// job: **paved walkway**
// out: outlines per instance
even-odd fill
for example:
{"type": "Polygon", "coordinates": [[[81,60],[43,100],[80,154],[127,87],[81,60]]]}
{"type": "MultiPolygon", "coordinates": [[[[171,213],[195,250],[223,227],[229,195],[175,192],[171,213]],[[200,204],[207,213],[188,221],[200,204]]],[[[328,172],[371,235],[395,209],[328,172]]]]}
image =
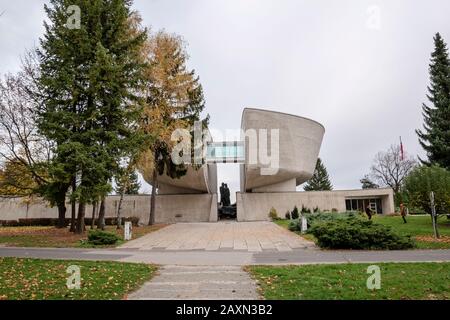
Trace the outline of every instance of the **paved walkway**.
{"type": "Polygon", "coordinates": [[[289,231],[271,222],[234,222],[202,223],[179,223],[171,225],[132,241],[128,242],[120,247],[121,249],[128,248],[143,250],[185,251],[196,250],[211,251],[226,250],[230,250],[254,252],[271,251],[287,252],[297,249],[301,249],[315,246],[313,242],[308,241],[289,231]]]}
{"type": "Polygon", "coordinates": [[[420,250],[386,251],[332,250],[308,249],[297,249],[285,252],[273,251],[252,252],[244,251],[165,251],[126,249],[103,249],[45,248],[14,248],[0,247],[0,257],[23,257],[49,259],[88,260],[100,260],[151,263],[164,265],[211,266],[236,266],[270,264],[308,264],[341,263],[404,262],[450,262],[450,250],[420,250]]]}
{"type": "Polygon", "coordinates": [[[231,266],[172,266],[164,266],[159,270],[157,275],[135,292],[129,295],[127,299],[140,300],[175,300],[179,299],[198,300],[212,299],[229,300],[254,300],[259,299],[257,292],[257,285],[241,267],[231,266]]]}

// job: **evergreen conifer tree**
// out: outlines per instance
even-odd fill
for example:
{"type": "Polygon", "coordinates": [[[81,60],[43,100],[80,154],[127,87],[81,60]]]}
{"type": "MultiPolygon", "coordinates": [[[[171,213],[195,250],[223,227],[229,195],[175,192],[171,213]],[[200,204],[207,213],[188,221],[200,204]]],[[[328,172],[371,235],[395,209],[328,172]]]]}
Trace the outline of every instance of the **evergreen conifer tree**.
{"type": "Polygon", "coordinates": [[[305,192],[306,191],[319,191],[332,190],[333,188],[327,171],[320,158],[318,158],[316,165],[316,167],[313,175],[311,179],[307,181],[307,183],[304,187],[305,192]]]}
{"type": "Polygon", "coordinates": [[[423,130],[416,130],[421,145],[427,153],[427,160],[420,160],[425,164],[435,164],[450,170],[450,63],[446,43],[438,32],[434,38],[434,50],[431,55],[431,62],[429,66],[430,80],[427,97],[430,102],[430,105],[423,104],[422,108],[424,120],[423,130]]]}
{"type": "Polygon", "coordinates": [[[104,197],[111,189],[110,183],[118,166],[119,159],[138,143],[131,126],[137,114],[137,99],[135,95],[139,88],[142,66],[139,58],[141,48],[146,36],[146,32],[130,33],[131,1],[127,0],[51,0],[50,5],[45,7],[49,22],[45,22],[45,33],[38,53],[40,60],[40,76],[38,80],[40,89],[45,99],[38,113],[38,125],[41,132],[50,140],[55,142],[53,169],[61,184],[70,185],[76,178],[77,184],[72,195],[79,203],[76,233],[84,232],[85,205],[104,197]],[[68,24],[71,18],[69,6],[78,6],[80,14],[79,28],[69,28],[68,24]]]}

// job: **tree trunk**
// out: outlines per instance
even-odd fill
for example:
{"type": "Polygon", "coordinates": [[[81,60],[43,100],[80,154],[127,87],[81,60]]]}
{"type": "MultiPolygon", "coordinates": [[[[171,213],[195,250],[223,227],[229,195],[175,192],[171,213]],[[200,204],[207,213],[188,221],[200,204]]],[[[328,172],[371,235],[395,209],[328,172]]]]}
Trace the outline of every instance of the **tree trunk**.
{"type": "Polygon", "coordinates": [[[117,229],[121,229],[122,225],[122,219],[121,215],[123,199],[124,196],[123,191],[120,195],[119,204],[118,203],[117,220],[117,229]]]}
{"type": "Polygon", "coordinates": [[[440,237],[440,236],[437,225],[438,221],[437,220],[437,215],[433,215],[433,211],[431,214],[432,225],[433,227],[433,232],[436,239],[439,239],[440,237]]]}
{"type": "MultiPolygon", "coordinates": [[[[70,230],[71,232],[75,232],[76,230],[76,202],[73,198],[71,201],[71,217],[70,230]]],[[[72,181],[72,195],[76,190],[76,178],[74,177],[72,181]]]]}
{"type": "Polygon", "coordinates": [[[81,202],[79,204],[77,222],[76,233],[79,234],[83,234],[85,230],[85,220],[84,222],[85,215],[85,211],[86,207],[85,203],[81,202]]]}
{"type": "Polygon", "coordinates": [[[104,230],[105,226],[105,199],[106,198],[102,197],[100,205],[99,214],[97,222],[97,229],[99,229],[104,230]]]}
{"type": "Polygon", "coordinates": [[[57,205],[58,211],[58,219],[57,228],[64,228],[66,227],[66,223],[65,219],[66,211],[65,201],[59,201],[57,205]]]}
{"type": "Polygon", "coordinates": [[[95,200],[92,205],[92,216],[91,225],[91,229],[94,229],[95,224],[95,220],[96,212],[97,203],[95,200]]]}
{"type": "Polygon", "coordinates": [[[437,213],[434,217],[435,221],[436,231],[436,236],[439,240],[440,237],[440,234],[438,228],[438,219],[437,221],[438,216],[437,213]]]}
{"type": "Polygon", "coordinates": [[[155,211],[156,193],[157,177],[157,173],[156,169],[153,170],[152,185],[151,204],[150,208],[150,212],[149,221],[148,225],[153,225],[155,222],[155,211]]]}

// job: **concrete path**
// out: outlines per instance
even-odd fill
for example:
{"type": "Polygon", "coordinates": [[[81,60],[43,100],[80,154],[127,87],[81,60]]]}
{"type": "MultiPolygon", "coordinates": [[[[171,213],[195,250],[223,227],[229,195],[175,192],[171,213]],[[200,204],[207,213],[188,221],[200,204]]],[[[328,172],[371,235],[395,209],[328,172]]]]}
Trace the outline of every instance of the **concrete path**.
{"type": "Polygon", "coordinates": [[[407,262],[440,262],[445,261],[450,262],[450,250],[416,250],[394,251],[370,251],[348,250],[331,251],[316,249],[296,249],[288,252],[270,251],[257,252],[223,251],[165,251],[126,249],[82,249],[66,248],[62,249],[50,248],[10,248],[2,247],[0,251],[0,257],[23,257],[49,259],[88,260],[101,260],[150,263],[165,265],[207,266],[234,266],[268,264],[312,264],[335,263],[407,262]]]}
{"type": "Polygon", "coordinates": [[[257,285],[241,267],[231,266],[172,266],[164,266],[159,270],[157,275],[135,292],[129,295],[127,299],[140,300],[153,300],[157,299],[170,300],[184,299],[195,300],[215,299],[226,300],[254,300],[259,299],[257,292],[257,285]]]}
{"type": "Polygon", "coordinates": [[[315,246],[313,242],[308,241],[289,231],[271,222],[243,222],[227,221],[229,222],[207,223],[179,223],[171,225],[132,241],[128,242],[120,247],[121,249],[128,248],[143,250],[189,251],[194,250],[212,251],[225,250],[245,251],[252,252],[273,251],[286,252],[298,249],[306,248],[315,246]]]}

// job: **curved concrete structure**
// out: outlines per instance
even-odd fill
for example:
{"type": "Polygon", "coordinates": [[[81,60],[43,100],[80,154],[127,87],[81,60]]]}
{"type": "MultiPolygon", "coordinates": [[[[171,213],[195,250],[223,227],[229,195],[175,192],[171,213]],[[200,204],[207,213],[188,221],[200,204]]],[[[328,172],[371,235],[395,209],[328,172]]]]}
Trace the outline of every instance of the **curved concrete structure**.
{"type": "Polygon", "coordinates": [[[158,176],[159,184],[159,194],[179,194],[202,193],[216,193],[217,187],[217,173],[215,164],[207,164],[209,165],[204,165],[197,170],[195,170],[192,166],[188,166],[187,174],[177,179],[173,179],[166,175],[158,176]]]}
{"type": "Polygon", "coordinates": [[[241,165],[241,192],[280,192],[295,191],[295,187],[310,179],[313,174],[325,130],[321,124],[313,120],[294,115],[259,109],[245,108],[242,117],[241,128],[245,134],[245,143],[246,163],[241,165]],[[261,158],[260,148],[268,144],[268,155],[273,161],[269,164],[261,158]],[[250,142],[256,133],[259,139],[257,144],[250,142]],[[272,140],[276,135],[278,130],[279,139],[272,140]],[[258,154],[256,162],[254,154],[258,154]],[[278,162],[274,160],[278,154],[278,162]],[[275,145],[278,144],[278,151],[275,145]]]}
{"type": "MultiPolygon", "coordinates": [[[[158,177],[158,194],[185,194],[208,193],[216,193],[217,187],[217,170],[215,164],[206,164],[195,170],[192,166],[188,166],[187,174],[177,179],[174,179],[164,174],[158,177]]],[[[152,179],[151,172],[145,171],[141,171],[144,179],[147,183],[152,184],[152,179]]]]}
{"type": "MultiPolygon", "coordinates": [[[[205,164],[200,167],[195,168],[191,165],[187,164],[187,172],[184,176],[174,179],[165,174],[158,176],[158,194],[161,195],[195,194],[207,193],[212,194],[217,194],[217,168],[216,164],[205,164]]],[[[141,172],[145,181],[151,185],[152,183],[152,170],[149,170],[147,166],[143,164],[139,171],[141,172]]],[[[203,138],[208,142],[212,141],[211,134],[209,133],[203,138]]]]}

